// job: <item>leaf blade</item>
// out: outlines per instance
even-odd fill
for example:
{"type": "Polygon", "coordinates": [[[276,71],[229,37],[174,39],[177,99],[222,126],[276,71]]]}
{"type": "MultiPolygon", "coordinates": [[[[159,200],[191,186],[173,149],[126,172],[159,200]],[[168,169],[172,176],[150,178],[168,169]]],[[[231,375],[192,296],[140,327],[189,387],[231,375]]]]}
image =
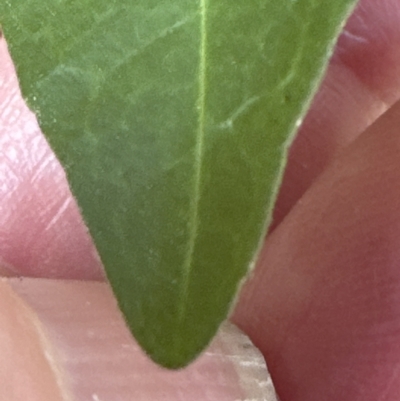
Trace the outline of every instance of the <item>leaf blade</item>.
{"type": "Polygon", "coordinates": [[[168,367],[180,367],[187,363],[205,347],[229,311],[234,296],[258,250],[276,193],[289,140],[304,112],[323,70],[342,22],[356,2],[351,0],[329,2],[310,0],[275,2],[264,0],[238,0],[233,8],[228,2],[208,0],[145,1],[127,2],[82,0],[78,1],[28,0],[0,4],[0,16],[21,83],[22,93],[38,116],[41,127],[66,170],[71,187],[97,246],[120,306],[135,336],[154,360],[168,367]]]}

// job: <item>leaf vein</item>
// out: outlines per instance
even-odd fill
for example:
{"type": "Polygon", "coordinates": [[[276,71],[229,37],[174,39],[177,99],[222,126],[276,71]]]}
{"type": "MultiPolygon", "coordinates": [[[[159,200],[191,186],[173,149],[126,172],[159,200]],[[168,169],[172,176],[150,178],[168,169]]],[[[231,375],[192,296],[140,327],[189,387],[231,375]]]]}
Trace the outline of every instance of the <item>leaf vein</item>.
{"type": "Polygon", "coordinates": [[[164,29],[156,36],[145,42],[139,47],[129,52],[120,60],[112,67],[115,69],[117,69],[123,66],[132,61],[132,60],[146,49],[161,39],[162,39],[175,32],[191,21],[195,16],[190,16],[192,17],[185,18],[175,23],[171,26],[164,29]]]}
{"type": "Polygon", "coordinates": [[[178,318],[180,323],[183,321],[186,311],[187,300],[189,293],[190,274],[198,231],[199,225],[199,203],[201,195],[200,191],[202,167],[202,162],[204,151],[205,122],[206,90],[206,68],[207,58],[206,54],[207,38],[207,0],[200,0],[200,44],[199,79],[199,96],[197,108],[198,108],[198,125],[197,140],[195,148],[195,170],[193,186],[193,194],[191,206],[189,225],[190,232],[187,253],[183,266],[183,270],[181,300],[178,318]]]}
{"type": "Polygon", "coordinates": [[[261,98],[262,97],[257,95],[250,98],[245,101],[235,110],[232,113],[226,120],[219,124],[217,125],[221,129],[232,129],[235,121],[236,120],[242,115],[246,113],[250,107],[261,99],[261,98]]]}

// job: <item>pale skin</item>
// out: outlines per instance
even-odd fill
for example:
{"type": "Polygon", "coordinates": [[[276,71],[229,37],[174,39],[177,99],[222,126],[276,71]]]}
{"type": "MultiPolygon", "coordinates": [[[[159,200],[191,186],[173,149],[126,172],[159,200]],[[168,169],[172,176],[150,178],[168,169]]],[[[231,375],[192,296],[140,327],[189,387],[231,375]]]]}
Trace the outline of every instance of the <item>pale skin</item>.
{"type": "MultiPolygon", "coordinates": [[[[342,35],[323,84],[291,150],[288,168],[276,208],[274,229],[267,237],[256,271],[244,289],[232,319],[251,337],[265,356],[281,401],[396,401],[400,399],[400,246],[400,104],[396,102],[400,97],[400,2],[396,0],[362,0],[342,35]]],[[[67,186],[63,172],[19,96],[15,76],[2,38],[0,48],[0,261],[2,275],[61,279],[61,285],[71,279],[81,279],[86,290],[102,300],[110,296],[105,291],[93,290],[90,281],[104,281],[102,268],[67,186]]],[[[26,387],[27,378],[18,372],[42,374],[42,387],[33,386],[28,394],[15,399],[53,400],[58,390],[55,377],[44,368],[45,363],[40,353],[24,361],[23,357],[1,351],[0,376],[14,370],[15,386],[20,379],[26,387]]],[[[11,320],[17,314],[30,316],[3,282],[0,294],[2,327],[0,338],[0,349],[9,350],[9,339],[18,339],[20,349],[35,342],[35,336],[11,320]]],[[[39,342],[35,349],[48,346],[39,342]]],[[[36,285],[28,280],[27,286],[36,285]]]]}

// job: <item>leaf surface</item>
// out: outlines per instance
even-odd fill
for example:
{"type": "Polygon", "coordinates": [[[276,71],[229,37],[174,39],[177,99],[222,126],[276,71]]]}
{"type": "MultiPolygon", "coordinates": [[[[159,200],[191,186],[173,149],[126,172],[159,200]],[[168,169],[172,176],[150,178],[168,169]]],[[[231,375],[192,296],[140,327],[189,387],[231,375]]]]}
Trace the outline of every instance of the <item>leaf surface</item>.
{"type": "Polygon", "coordinates": [[[239,285],[254,262],[270,216],[290,141],[320,80],[340,29],[355,4],[355,0],[132,0],[8,0],[0,2],[0,21],[16,66],[23,95],[36,114],[43,132],[65,168],[71,188],[95,242],[121,309],[135,337],[153,359],[164,366],[176,368],[189,363],[206,346],[228,314],[239,285]]]}

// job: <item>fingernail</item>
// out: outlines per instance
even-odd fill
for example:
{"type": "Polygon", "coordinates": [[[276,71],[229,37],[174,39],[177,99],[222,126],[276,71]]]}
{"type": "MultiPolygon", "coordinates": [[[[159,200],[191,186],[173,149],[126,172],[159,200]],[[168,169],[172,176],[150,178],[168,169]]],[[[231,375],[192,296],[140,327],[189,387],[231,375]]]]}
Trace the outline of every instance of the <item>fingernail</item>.
{"type": "Polygon", "coordinates": [[[67,391],[62,389],[61,371],[54,358],[51,344],[48,342],[42,326],[36,315],[14,292],[4,280],[0,280],[0,363],[0,399],[6,401],[69,401],[67,391]]]}

